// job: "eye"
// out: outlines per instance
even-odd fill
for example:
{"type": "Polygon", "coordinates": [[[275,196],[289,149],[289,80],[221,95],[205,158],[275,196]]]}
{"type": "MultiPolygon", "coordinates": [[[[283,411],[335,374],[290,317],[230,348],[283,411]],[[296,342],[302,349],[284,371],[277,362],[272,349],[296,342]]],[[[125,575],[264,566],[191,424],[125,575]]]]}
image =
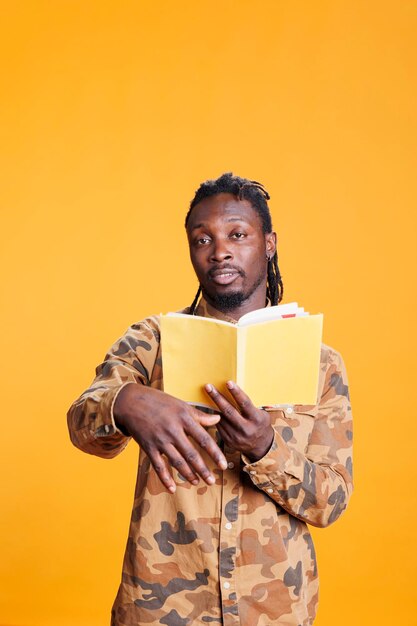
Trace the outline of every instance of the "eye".
{"type": "Polygon", "coordinates": [[[194,243],[199,246],[204,245],[208,243],[209,243],[210,239],[207,237],[203,237],[196,238],[194,243]]]}
{"type": "Polygon", "coordinates": [[[246,237],[246,234],[242,232],[236,232],[232,234],[231,237],[237,239],[242,239],[246,237]]]}

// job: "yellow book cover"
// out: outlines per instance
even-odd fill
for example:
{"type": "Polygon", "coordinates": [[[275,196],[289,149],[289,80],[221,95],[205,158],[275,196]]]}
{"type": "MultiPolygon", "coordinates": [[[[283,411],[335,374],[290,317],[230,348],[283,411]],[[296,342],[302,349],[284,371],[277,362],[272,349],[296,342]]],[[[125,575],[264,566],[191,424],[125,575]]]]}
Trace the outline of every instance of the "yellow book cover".
{"type": "Polygon", "coordinates": [[[161,316],[161,336],[164,388],[167,393],[196,405],[215,406],[204,390],[204,383],[214,384],[220,391],[226,392],[226,380],[233,380],[246,392],[256,406],[295,404],[316,404],[317,398],[323,318],[322,314],[308,315],[295,302],[254,311],[242,317],[236,325],[220,320],[174,313],[161,316]]]}

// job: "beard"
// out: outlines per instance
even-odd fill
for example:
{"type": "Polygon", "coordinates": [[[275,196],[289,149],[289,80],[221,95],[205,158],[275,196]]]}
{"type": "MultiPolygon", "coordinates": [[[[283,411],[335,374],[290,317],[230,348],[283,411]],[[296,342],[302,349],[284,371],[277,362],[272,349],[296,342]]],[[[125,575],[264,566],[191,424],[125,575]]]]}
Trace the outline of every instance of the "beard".
{"type": "Polygon", "coordinates": [[[209,294],[203,286],[202,290],[203,296],[213,307],[222,312],[232,311],[239,308],[248,298],[250,298],[259,286],[266,278],[266,271],[260,274],[257,279],[247,291],[242,290],[228,293],[221,293],[215,292],[209,294]]]}
{"type": "Polygon", "coordinates": [[[247,298],[243,291],[238,292],[234,292],[227,294],[221,294],[217,293],[212,296],[208,296],[203,289],[203,293],[206,299],[217,309],[224,312],[228,311],[233,310],[240,307],[247,298]]]}

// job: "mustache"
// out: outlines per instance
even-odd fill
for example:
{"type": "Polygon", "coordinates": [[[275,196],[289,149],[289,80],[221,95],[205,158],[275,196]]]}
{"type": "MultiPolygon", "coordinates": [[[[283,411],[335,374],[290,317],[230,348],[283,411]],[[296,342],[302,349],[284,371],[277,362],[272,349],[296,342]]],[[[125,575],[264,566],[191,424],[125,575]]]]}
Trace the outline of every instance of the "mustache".
{"type": "Polygon", "coordinates": [[[213,267],[208,271],[207,276],[212,279],[216,272],[226,270],[237,272],[240,276],[245,277],[246,273],[240,268],[229,264],[224,264],[226,265],[219,265],[215,267],[213,267]]]}

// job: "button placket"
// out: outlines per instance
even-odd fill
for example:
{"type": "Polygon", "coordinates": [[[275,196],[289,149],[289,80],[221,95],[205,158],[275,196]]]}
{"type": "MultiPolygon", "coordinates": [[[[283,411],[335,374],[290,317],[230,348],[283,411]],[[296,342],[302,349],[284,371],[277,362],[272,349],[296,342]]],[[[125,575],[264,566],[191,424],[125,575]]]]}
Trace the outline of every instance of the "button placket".
{"type": "Polygon", "coordinates": [[[239,625],[239,619],[238,615],[232,614],[229,609],[237,603],[236,598],[235,575],[235,564],[237,541],[237,514],[238,500],[240,488],[240,453],[225,449],[225,454],[228,465],[227,469],[223,473],[222,504],[220,526],[219,549],[219,573],[221,608],[224,623],[239,625]]]}

